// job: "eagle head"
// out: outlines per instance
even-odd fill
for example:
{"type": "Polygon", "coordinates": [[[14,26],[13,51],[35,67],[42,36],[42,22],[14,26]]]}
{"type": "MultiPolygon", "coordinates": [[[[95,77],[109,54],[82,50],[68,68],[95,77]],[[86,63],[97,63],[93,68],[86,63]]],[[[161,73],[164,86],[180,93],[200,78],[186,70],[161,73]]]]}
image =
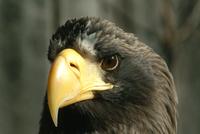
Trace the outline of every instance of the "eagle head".
{"type": "Polygon", "coordinates": [[[55,34],[51,37],[48,53],[48,58],[51,63],[51,68],[49,74],[47,93],[44,104],[44,108],[40,124],[40,134],[91,133],[123,133],[127,134],[131,133],[138,134],[176,134],[176,110],[177,98],[173,78],[164,60],[149,47],[137,39],[133,34],[125,32],[114,24],[108,21],[97,18],[84,17],[82,18],[68,20],[64,25],[59,27],[55,34]]]}

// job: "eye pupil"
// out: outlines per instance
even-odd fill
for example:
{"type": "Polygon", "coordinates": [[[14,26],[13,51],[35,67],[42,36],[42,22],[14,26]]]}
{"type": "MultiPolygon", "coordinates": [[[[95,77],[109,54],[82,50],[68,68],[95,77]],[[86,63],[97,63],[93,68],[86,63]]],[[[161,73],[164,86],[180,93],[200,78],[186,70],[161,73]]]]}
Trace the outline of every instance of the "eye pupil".
{"type": "Polygon", "coordinates": [[[101,64],[101,68],[104,70],[110,71],[116,69],[117,65],[118,67],[118,61],[119,63],[118,58],[115,54],[114,56],[107,57],[103,59],[102,58],[101,64]]]}

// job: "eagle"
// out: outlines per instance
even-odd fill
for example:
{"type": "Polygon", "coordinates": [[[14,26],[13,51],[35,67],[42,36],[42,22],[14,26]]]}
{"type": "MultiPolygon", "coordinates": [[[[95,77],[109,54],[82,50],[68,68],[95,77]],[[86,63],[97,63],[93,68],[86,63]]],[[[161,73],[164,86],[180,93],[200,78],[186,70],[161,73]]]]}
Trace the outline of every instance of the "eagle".
{"type": "Polygon", "coordinates": [[[177,126],[177,96],[174,81],[172,76],[165,61],[151,48],[138,39],[134,34],[126,32],[111,22],[107,20],[95,17],[81,17],[67,20],[65,24],[59,27],[50,40],[48,52],[48,59],[51,65],[48,78],[47,90],[44,101],[44,105],[40,121],[39,134],[176,134],[177,126]]]}

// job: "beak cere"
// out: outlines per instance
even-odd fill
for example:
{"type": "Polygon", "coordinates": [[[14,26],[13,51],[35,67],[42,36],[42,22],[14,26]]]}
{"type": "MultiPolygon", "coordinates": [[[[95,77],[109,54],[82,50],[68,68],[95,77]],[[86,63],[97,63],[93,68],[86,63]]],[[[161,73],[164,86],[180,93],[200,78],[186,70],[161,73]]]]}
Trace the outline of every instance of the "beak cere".
{"type": "Polygon", "coordinates": [[[89,61],[85,59],[78,53],[75,50],[71,49],[66,49],[62,51],[58,54],[58,55],[51,67],[48,80],[48,92],[47,90],[48,97],[48,103],[51,116],[55,126],[57,126],[58,114],[59,108],[61,108],[77,102],[79,102],[84,100],[93,99],[94,97],[93,91],[107,90],[112,88],[114,86],[110,83],[105,83],[102,79],[99,66],[96,64],[89,61]]]}

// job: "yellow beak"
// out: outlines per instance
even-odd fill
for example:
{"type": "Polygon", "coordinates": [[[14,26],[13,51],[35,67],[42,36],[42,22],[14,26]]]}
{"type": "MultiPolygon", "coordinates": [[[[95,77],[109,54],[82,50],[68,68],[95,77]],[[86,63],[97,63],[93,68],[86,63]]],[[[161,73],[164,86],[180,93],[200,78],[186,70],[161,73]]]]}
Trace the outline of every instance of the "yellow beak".
{"type": "Polygon", "coordinates": [[[102,79],[99,67],[97,64],[93,63],[88,60],[85,59],[73,49],[66,49],[61,52],[60,52],[52,65],[49,75],[48,84],[48,103],[53,122],[54,122],[55,126],[57,126],[58,114],[59,108],[61,108],[77,102],[83,101],[84,100],[93,99],[94,97],[93,91],[100,90],[105,90],[110,89],[114,86],[113,85],[109,83],[105,83],[102,79]]]}

